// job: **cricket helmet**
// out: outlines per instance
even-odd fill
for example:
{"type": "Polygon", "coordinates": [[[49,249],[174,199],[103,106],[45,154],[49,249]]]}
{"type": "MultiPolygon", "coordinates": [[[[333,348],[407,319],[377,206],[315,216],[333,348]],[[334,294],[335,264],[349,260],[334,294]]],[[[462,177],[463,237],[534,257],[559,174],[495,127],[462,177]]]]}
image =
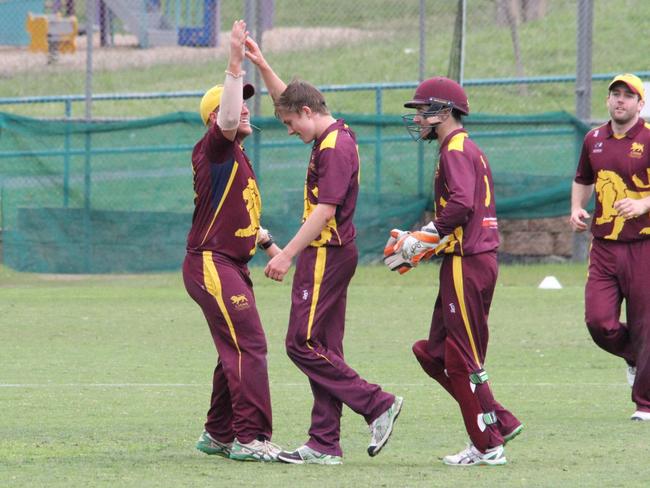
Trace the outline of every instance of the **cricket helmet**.
{"type": "Polygon", "coordinates": [[[435,77],[422,81],[416,89],[413,99],[403,105],[407,108],[416,108],[423,105],[443,105],[447,107],[451,104],[452,108],[456,109],[464,115],[469,115],[469,105],[467,96],[463,88],[456,81],[443,77],[435,77]]]}
{"type": "Polygon", "coordinates": [[[467,96],[464,90],[457,82],[445,77],[435,77],[422,81],[416,89],[413,99],[403,104],[407,108],[424,108],[417,114],[411,114],[403,115],[402,118],[408,132],[415,141],[422,139],[431,140],[436,138],[436,127],[439,123],[424,125],[413,120],[417,117],[425,119],[436,116],[444,112],[450,112],[453,108],[464,115],[469,115],[469,105],[467,96]],[[422,129],[428,129],[423,136],[422,129]]]}

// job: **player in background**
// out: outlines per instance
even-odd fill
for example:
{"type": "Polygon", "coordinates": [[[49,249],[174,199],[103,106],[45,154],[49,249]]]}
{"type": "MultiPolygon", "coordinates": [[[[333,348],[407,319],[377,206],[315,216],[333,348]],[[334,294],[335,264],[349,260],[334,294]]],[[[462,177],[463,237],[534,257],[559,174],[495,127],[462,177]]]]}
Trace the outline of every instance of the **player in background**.
{"type": "Polygon", "coordinates": [[[323,96],[315,87],[303,81],[294,80],[287,86],[274,72],[264,58],[257,44],[248,38],[246,56],[258,67],[274,103],[276,115],[287,127],[289,135],[296,135],[306,144],[313,144],[305,182],[303,222],[295,236],[266,266],[265,275],[273,280],[282,281],[296,256],[296,270],[293,278],[291,310],[286,342],[288,356],[309,379],[314,399],[308,442],[291,452],[282,451],[278,456],[281,461],[296,464],[340,464],[342,456],[340,444],[340,421],[343,403],[364,417],[370,428],[371,440],[367,450],[370,456],[376,456],[388,440],[402,405],[402,398],[384,392],[378,385],[368,383],[346,364],[343,353],[343,343],[347,290],[357,265],[358,253],[355,242],[356,231],[352,221],[359,188],[359,158],[355,135],[343,120],[337,120],[330,114],[323,96]]]}
{"type": "Polygon", "coordinates": [[[466,449],[455,455],[444,456],[443,463],[454,466],[501,465],[506,463],[504,445],[522,431],[524,425],[494,399],[484,366],[488,343],[488,315],[498,274],[497,249],[499,244],[492,175],[486,156],[469,137],[462,124],[462,116],[469,114],[469,104],[463,88],[454,81],[443,77],[435,77],[422,82],[417,88],[413,99],[405,104],[406,108],[416,109],[416,113],[403,116],[408,130],[415,140],[437,140],[439,145],[439,162],[435,172],[435,219],[417,232],[410,233],[394,229],[387,245],[385,263],[393,270],[406,271],[419,262],[423,255],[438,254],[442,256],[439,277],[439,291],[434,307],[428,340],[417,341],[413,346],[413,352],[426,373],[438,382],[458,402],[470,441],[466,449]]]}
{"type": "Polygon", "coordinates": [[[572,189],[570,225],[575,232],[584,232],[587,228],[585,220],[591,216],[585,209],[595,189],[596,196],[595,211],[591,227],[593,238],[589,256],[588,275],[585,292],[585,318],[588,329],[595,343],[606,351],[624,359],[627,364],[627,378],[632,390],[632,400],[637,408],[630,419],[644,421],[650,420],[650,167],[650,125],[639,116],[645,101],[644,86],[641,80],[633,74],[622,74],[615,77],[609,85],[609,93],[606,101],[610,119],[606,124],[591,130],[585,137],[572,189]],[[626,303],[626,324],[620,321],[622,300],[626,303]]]}
{"type": "Polygon", "coordinates": [[[200,114],[208,130],[194,148],[192,156],[195,207],[187,242],[187,252],[183,267],[183,276],[186,290],[201,308],[207,320],[218,355],[218,360],[213,377],[213,389],[205,429],[195,446],[203,452],[237,460],[252,461],[276,461],[281,448],[270,442],[272,433],[272,416],[266,358],[267,350],[266,339],[257,310],[247,264],[258,247],[265,249],[270,258],[280,251],[268,233],[260,228],[261,200],[252,166],[241,145],[244,138],[252,133],[248,109],[244,100],[254,95],[253,85],[243,83],[242,62],[244,58],[246,24],[240,20],[233,23],[230,39],[230,57],[224,83],[208,90],[201,101],[200,114]]]}

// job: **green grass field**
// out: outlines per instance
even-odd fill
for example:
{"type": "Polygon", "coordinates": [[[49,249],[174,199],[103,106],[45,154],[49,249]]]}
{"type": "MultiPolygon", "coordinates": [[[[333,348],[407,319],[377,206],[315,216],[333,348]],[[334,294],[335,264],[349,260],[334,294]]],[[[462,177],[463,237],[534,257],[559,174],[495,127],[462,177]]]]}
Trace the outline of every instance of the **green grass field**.
{"type": "MultiPolygon", "coordinates": [[[[632,410],[623,362],[599,350],[591,341],[583,323],[583,287],[586,265],[503,266],[491,314],[491,343],[487,364],[496,397],[526,422],[525,432],[507,447],[508,466],[493,468],[452,468],[443,466],[438,458],[463,448],[466,438],[457,406],[421,371],[409,349],[414,340],[426,337],[437,284],[437,265],[427,264],[402,277],[377,266],[360,267],[350,287],[346,344],[347,361],[366,378],[405,398],[405,406],[390,443],[377,458],[369,458],[365,451],[369,435],[363,419],[345,408],[342,435],[344,465],[335,467],[244,464],[204,455],[194,449],[208,405],[215,355],[206,324],[197,306],[186,296],[179,273],[132,276],[60,276],[20,274],[0,267],[0,486],[104,486],[137,487],[151,486],[378,487],[647,487],[650,425],[629,421],[632,410]],[[536,285],[547,275],[555,275],[565,287],[561,290],[539,290],[536,285]]],[[[288,315],[290,284],[269,282],[254,268],[257,299],[269,342],[269,362],[275,426],[274,442],[292,448],[305,441],[312,398],[306,379],[288,360],[282,348],[288,315]]]]}

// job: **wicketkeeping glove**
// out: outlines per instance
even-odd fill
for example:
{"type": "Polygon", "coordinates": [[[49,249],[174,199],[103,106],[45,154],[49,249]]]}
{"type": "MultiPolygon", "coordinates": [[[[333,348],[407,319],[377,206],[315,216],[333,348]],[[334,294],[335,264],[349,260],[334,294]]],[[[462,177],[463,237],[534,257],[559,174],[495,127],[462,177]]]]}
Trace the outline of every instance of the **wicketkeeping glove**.
{"type": "Polygon", "coordinates": [[[398,242],[399,241],[410,234],[409,232],[398,230],[400,229],[393,229],[387,242],[384,249],[384,262],[391,271],[398,271],[401,275],[409,271],[413,268],[413,264],[402,256],[401,250],[396,247],[398,242]]]}
{"type": "Polygon", "coordinates": [[[432,221],[430,222],[417,231],[403,237],[396,245],[396,249],[401,249],[401,253],[404,258],[409,261],[415,266],[423,259],[427,259],[433,255],[435,249],[440,241],[440,236],[432,221]]]}

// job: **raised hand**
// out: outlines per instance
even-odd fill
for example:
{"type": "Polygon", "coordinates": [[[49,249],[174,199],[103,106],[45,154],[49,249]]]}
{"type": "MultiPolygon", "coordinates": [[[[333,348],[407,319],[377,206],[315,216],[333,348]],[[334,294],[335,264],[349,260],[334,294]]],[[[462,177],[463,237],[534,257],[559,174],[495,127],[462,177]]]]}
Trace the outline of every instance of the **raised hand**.
{"type": "Polygon", "coordinates": [[[246,29],[246,23],[242,20],[238,20],[233,23],[230,38],[230,63],[237,63],[241,64],[244,59],[246,40],[249,33],[246,29]]]}

